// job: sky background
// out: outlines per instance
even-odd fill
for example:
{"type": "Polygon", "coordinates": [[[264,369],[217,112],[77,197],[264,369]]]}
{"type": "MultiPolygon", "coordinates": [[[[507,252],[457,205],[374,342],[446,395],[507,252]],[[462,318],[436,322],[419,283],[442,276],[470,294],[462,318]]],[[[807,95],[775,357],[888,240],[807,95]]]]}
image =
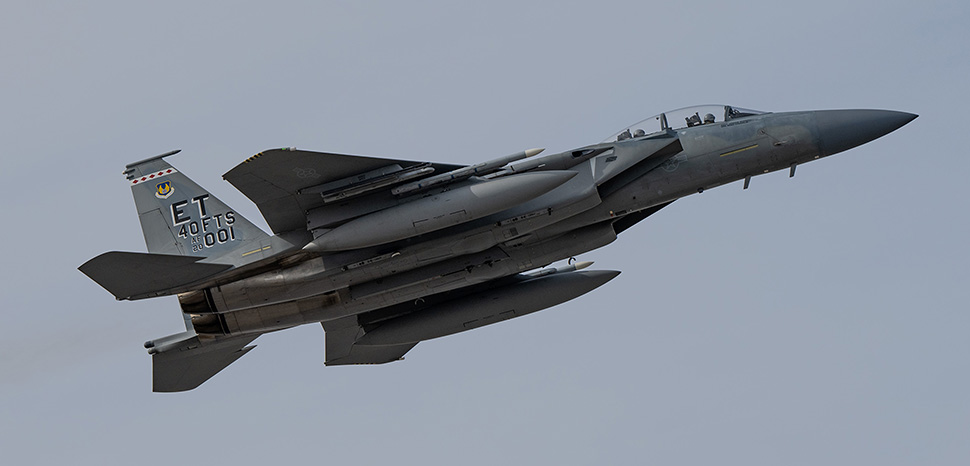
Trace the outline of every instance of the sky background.
{"type": "Polygon", "coordinates": [[[0,16],[0,191],[4,256],[0,270],[0,453],[5,464],[483,464],[970,464],[970,226],[967,81],[970,71],[970,7],[966,1],[542,2],[42,2],[7,0],[0,16]],[[896,132],[843,154],[800,167],[795,178],[782,171],[754,178],[746,192],[736,183],[685,198],[626,232],[610,246],[578,257],[624,274],[580,299],[527,317],[418,345],[404,361],[381,366],[324,368],[324,334],[317,324],[261,336],[254,350],[194,392],[154,395],[144,341],[183,330],[176,297],[119,303],[75,268],[106,250],[146,250],[123,171],[124,164],[181,147],[169,162],[265,229],[256,207],[220,176],[261,149],[281,147],[452,163],[473,163],[538,146],[552,153],[599,141],[627,125],[662,111],[708,102],[773,111],[874,107],[918,113],[921,117],[896,132]]]}

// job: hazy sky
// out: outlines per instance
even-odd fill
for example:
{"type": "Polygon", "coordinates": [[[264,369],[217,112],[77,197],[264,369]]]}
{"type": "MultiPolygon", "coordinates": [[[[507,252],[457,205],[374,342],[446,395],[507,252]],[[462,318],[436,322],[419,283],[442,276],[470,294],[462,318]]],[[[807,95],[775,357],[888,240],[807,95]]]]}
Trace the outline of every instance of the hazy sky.
{"type": "Polygon", "coordinates": [[[970,464],[970,227],[967,78],[970,74],[970,8],[965,1],[663,2],[516,2],[210,2],[5,2],[0,21],[0,114],[3,265],[0,269],[0,456],[5,464],[545,464],[970,464]],[[918,113],[921,117],[895,133],[847,153],[800,167],[794,180],[783,171],[755,178],[746,192],[736,183],[681,200],[601,249],[578,257],[624,273],[597,291],[553,309],[468,333],[419,344],[404,361],[381,366],[324,368],[324,331],[314,324],[258,338],[257,348],[195,391],[171,395],[151,393],[151,364],[141,342],[182,330],[176,297],[119,303],[75,267],[107,250],[146,250],[122,169],[129,162],[181,147],[171,163],[264,228],[255,206],[220,176],[259,150],[282,147],[455,163],[474,163],[536,146],[556,152],[599,141],[626,125],[662,111],[701,103],[723,103],[769,111],[878,107],[918,113]]]}

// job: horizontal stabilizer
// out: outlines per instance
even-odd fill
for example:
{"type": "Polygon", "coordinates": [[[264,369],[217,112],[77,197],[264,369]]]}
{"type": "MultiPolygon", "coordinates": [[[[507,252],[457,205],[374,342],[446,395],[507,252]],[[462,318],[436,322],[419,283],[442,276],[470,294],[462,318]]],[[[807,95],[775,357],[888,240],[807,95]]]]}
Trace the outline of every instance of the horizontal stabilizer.
{"type": "Polygon", "coordinates": [[[165,295],[168,291],[194,282],[232,268],[232,265],[220,264],[198,263],[203,257],[114,251],[102,254],[88,261],[79,267],[80,271],[96,282],[120,300],[127,299],[137,299],[165,295]]]}
{"type": "Polygon", "coordinates": [[[164,352],[153,353],[153,392],[176,392],[194,389],[251,350],[256,346],[246,346],[259,336],[255,335],[214,340],[201,339],[197,336],[192,336],[184,340],[167,345],[164,352]]]}
{"type": "Polygon", "coordinates": [[[327,366],[342,365],[379,364],[401,360],[404,355],[417,344],[416,342],[395,345],[379,346],[364,346],[355,344],[355,340],[365,333],[357,323],[357,316],[351,316],[345,318],[323,323],[326,334],[326,359],[325,363],[327,366]]]}

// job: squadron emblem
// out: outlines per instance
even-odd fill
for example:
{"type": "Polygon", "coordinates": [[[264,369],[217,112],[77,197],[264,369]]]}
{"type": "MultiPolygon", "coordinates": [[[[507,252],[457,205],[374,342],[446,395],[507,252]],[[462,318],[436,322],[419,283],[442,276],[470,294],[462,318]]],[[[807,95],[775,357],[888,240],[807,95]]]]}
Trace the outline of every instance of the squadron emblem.
{"type": "Polygon", "coordinates": [[[164,181],[156,185],[156,191],[155,196],[160,199],[165,199],[169,197],[174,193],[174,189],[170,181],[164,181]]]}

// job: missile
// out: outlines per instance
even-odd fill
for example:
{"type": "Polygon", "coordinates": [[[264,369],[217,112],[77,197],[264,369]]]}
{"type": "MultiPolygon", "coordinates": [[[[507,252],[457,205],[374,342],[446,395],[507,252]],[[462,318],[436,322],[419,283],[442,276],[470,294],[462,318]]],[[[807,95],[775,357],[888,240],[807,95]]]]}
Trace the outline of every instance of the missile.
{"type": "Polygon", "coordinates": [[[579,149],[573,151],[547,155],[515,163],[511,163],[501,168],[486,175],[485,178],[490,179],[533,170],[565,170],[588,160],[596,156],[603,154],[612,149],[612,147],[606,146],[606,147],[579,149]]]}
{"type": "Polygon", "coordinates": [[[426,163],[403,169],[396,165],[358,175],[322,185],[300,190],[300,194],[309,193],[318,193],[323,197],[324,203],[332,203],[371,192],[394,184],[428,175],[434,172],[434,168],[426,163]],[[388,168],[398,168],[394,171],[389,171],[388,168]]]}
{"type": "Polygon", "coordinates": [[[483,175],[493,172],[512,162],[516,161],[536,155],[544,151],[544,148],[537,148],[523,151],[495,159],[426,178],[391,189],[393,195],[402,195],[411,192],[429,188],[437,185],[459,181],[472,176],[483,175]]]}
{"type": "Polygon", "coordinates": [[[542,269],[536,272],[530,273],[524,275],[531,277],[536,278],[558,273],[570,272],[580,270],[587,268],[594,263],[590,261],[586,261],[582,262],[578,262],[574,264],[552,269],[542,269]]]}
{"type": "Polygon", "coordinates": [[[595,289],[616,277],[620,271],[601,270],[597,271],[578,271],[548,274],[537,278],[529,278],[523,281],[450,301],[403,316],[388,320],[356,341],[357,345],[372,346],[396,345],[432,339],[465,331],[539,311],[573,299],[595,289]]]}
{"type": "Polygon", "coordinates": [[[405,239],[484,217],[511,208],[548,192],[563,184],[576,175],[574,171],[545,171],[522,174],[468,184],[363,216],[350,221],[324,233],[306,245],[304,250],[317,252],[347,250],[368,247],[405,239]]]}

